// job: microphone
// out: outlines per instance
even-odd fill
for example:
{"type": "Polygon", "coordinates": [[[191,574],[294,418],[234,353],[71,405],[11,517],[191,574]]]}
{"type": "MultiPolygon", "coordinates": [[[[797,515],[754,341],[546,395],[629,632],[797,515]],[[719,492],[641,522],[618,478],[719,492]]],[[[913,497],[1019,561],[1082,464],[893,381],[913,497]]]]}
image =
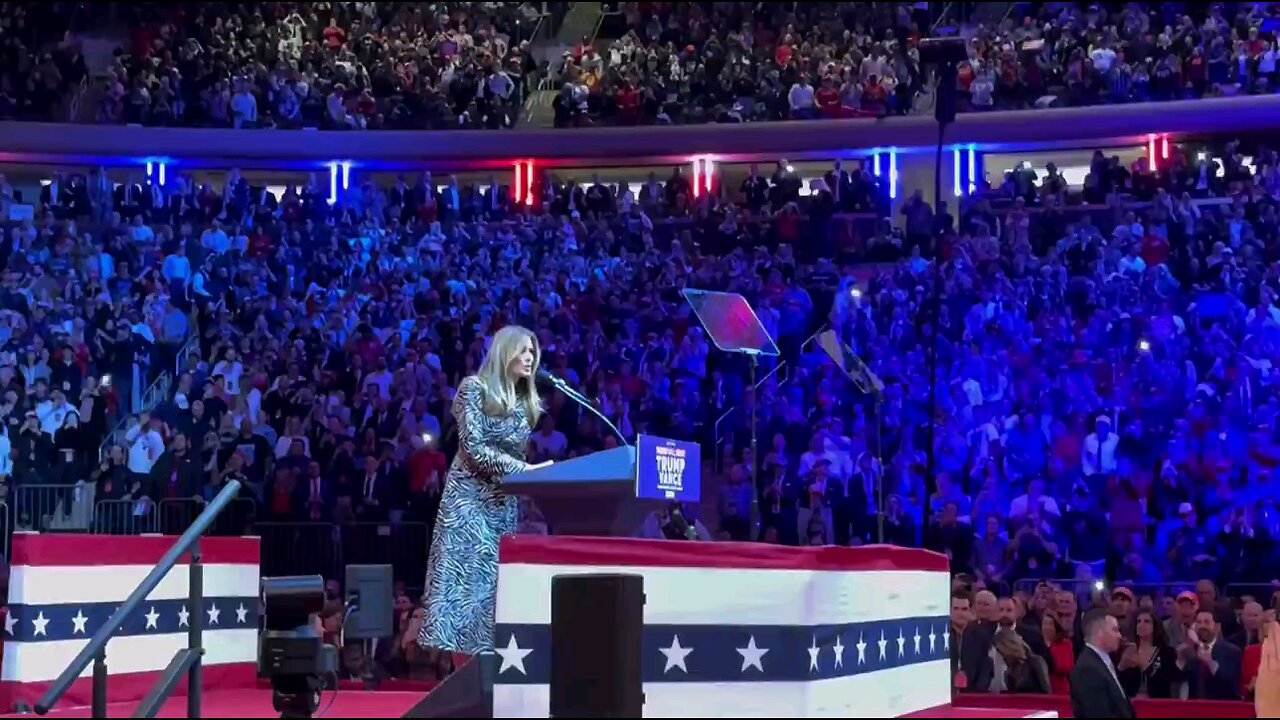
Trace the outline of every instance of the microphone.
{"type": "Polygon", "coordinates": [[[567,388],[567,383],[543,369],[540,368],[536,370],[535,375],[536,380],[549,384],[558,389],[567,388]]]}
{"type": "Polygon", "coordinates": [[[573,388],[565,381],[540,368],[535,371],[535,379],[552,386],[597,417],[608,426],[619,439],[623,446],[630,446],[631,444],[611,420],[598,410],[592,402],[573,388]]]}

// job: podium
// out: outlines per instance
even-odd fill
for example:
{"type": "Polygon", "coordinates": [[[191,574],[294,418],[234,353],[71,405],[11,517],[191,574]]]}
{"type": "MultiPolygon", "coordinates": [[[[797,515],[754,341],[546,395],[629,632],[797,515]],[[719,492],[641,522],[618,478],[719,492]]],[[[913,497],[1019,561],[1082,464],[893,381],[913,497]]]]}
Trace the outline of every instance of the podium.
{"type": "Polygon", "coordinates": [[[552,534],[630,537],[637,531],[648,513],[661,507],[660,501],[636,498],[637,450],[631,446],[622,446],[508,476],[503,482],[504,490],[511,495],[530,497],[541,512],[552,534]]]}

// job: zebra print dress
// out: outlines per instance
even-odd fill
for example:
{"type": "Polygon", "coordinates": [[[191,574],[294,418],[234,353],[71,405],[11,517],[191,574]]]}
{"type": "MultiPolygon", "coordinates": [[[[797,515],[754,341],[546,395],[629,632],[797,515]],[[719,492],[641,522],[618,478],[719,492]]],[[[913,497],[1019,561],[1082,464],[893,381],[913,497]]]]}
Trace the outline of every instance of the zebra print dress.
{"type": "Polygon", "coordinates": [[[467,377],[459,385],[452,409],[458,426],[459,448],[446,477],[428,560],[424,624],[418,639],[420,646],[471,654],[492,649],[497,572],[498,542],[502,535],[515,533],[517,518],[517,499],[506,495],[500,486],[504,477],[528,468],[524,458],[530,430],[523,407],[506,417],[492,417],[483,413],[484,387],[476,377],[467,377]]]}

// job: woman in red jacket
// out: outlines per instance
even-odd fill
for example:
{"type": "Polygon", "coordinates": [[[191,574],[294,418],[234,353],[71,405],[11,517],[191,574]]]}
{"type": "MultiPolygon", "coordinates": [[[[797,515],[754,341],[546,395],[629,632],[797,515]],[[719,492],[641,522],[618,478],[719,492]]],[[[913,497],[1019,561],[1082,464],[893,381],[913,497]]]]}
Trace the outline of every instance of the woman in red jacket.
{"type": "Polygon", "coordinates": [[[1075,657],[1072,640],[1066,633],[1064,628],[1054,615],[1047,612],[1042,618],[1042,630],[1043,638],[1053,662],[1050,678],[1051,694],[1066,696],[1069,692],[1069,683],[1068,678],[1074,667],[1075,657]]]}

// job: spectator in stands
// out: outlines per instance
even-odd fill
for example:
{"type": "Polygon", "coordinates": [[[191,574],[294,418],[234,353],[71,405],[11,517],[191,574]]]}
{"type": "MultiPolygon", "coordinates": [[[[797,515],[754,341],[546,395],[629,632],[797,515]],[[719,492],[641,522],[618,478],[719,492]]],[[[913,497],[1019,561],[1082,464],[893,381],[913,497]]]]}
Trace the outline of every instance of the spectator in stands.
{"type": "Polygon", "coordinates": [[[1127,696],[1131,698],[1147,697],[1152,698],[1174,698],[1182,680],[1182,671],[1179,666],[1176,650],[1166,640],[1163,628],[1154,612],[1147,610],[1138,610],[1132,622],[1132,641],[1125,645],[1117,666],[1118,676],[1127,696]]]}
{"type": "Polygon", "coordinates": [[[1067,633],[1063,625],[1057,618],[1055,612],[1046,612],[1041,619],[1041,633],[1050,657],[1050,692],[1055,695],[1067,695],[1069,691],[1069,677],[1074,667],[1076,654],[1071,638],[1067,633]]]}
{"type": "Polygon", "coordinates": [[[1212,611],[1201,608],[1197,614],[1195,624],[1187,638],[1177,650],[1178,656],[1177,664],[1185,673],[1189,698],[1224,700],[1241,699],[1241,650],[1221,637],[1221,626],[1212,611]]]}
{"type": "Polygon", "coordinates": [[[1255,696],[1259,680],[1260,670],[1263,659],[1263,652],[1268,638],[1276,624],[1276,609],[1269,609],[1263,612],[1263,621],[1258,642],[1244,646],[1242,652],[1242,672],[1241,676],[1242,690],[1242,696],[1247,700],[1255,696]]]}

